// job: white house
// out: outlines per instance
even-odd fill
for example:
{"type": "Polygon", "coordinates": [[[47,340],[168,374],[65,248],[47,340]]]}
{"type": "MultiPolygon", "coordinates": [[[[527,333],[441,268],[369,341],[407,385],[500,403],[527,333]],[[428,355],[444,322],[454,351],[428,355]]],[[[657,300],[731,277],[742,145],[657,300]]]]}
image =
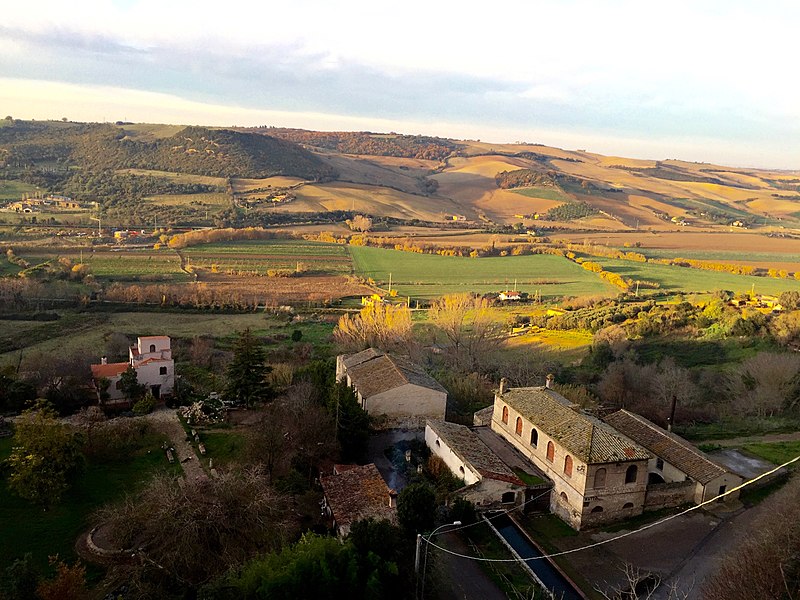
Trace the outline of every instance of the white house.
{"type": "Polygon", "coordinates": [[[394,425],[424,426],[425,419],[444,419],[447,401],[447,392],[439,383],[406,357],[391,355],[376,349],[371,348],[355,354],[337,356],[337,381],[345,381],[354,389],[362,408],[372,416],[384,416],[394,425]]]}
{"type": "Polygon", "coordinates": [[[108,363],[103,356],[101,363],[91,365],[92,375],[96,386],[99,379],[107,379],[111,382],[108,388],[109,400],[116,401],[125,399],[120,386],[122,374],[131,366],[136,372],[138,383],[146,386],[156,399],[173,394],[175,378],[174,363],[171,353],[171,339],[167,336],[147,336],[137,338],[137,344],[129,348],[129,358],[128,362],[108,363]]]}

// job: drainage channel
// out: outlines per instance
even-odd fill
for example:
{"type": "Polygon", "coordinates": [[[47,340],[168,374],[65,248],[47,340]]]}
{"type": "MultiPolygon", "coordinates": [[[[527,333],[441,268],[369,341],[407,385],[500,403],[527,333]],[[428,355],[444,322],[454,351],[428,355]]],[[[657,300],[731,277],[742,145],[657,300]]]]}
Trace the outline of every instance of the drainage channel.
{"type": "Polygon", "coordinates": [[[535,581],[551,595],[555,600],[582,600],[586,598],[549,558],[541,558],[544,554],[529,538],[512,519],[504,515],[498,515],[486,521],[505,544],[527,569],[535,581]]]}

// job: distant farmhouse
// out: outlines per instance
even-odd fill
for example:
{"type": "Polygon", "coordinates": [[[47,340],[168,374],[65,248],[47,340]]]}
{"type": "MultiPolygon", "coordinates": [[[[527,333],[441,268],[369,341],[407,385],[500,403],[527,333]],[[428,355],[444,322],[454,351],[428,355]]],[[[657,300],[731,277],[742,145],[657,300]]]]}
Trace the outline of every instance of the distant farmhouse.
{"type": "Polygon", "coordinates": [[[425,373],[422,368],[412,362],[408,358],[387,353],[371,348],[352,355],[341,355],[337,357],[336,377],[338,381],[346,381],[354,390],[362,408],[372,416],[385,416],[390,424],[397,425],[423,426],[426,418],[437,419],[444,419],[447,401],[447,392],[437,381],[425,373]]]}
{"type": "Polygon", "coordinates": [[[84,208],[82,204],[66,196],[54,195],[50,195],[44,198],[30,198],[9,204],[7,208],[12,212],[25,213],[71,210],[79,210],[84,208]]]}
{"type": "Polygon", "coordinates": [[[111,382],[108,388],[109,400],[113,402],[125,399],[120,386],[122,375],[130,366],[136,371],[138,383],[145,385],[147,390],[151,392],[156,399],[173,394],[175,378],[174,363],[171,353],[171,339],[167,336],[147,336],[137,338],[137,344],[129,348],[129,358],[128,362],[108,363],[103,356],[101,363],[91,365],[92,375],[96,388],[100,379],[107,379],[111,382]]]}
{"type": "Polygon", "coordinates": [[[502,467],[497,456],[484,441],[499,441],[519,460],[533,468],[525,471],[539,473],[549,484],[538,487],[536,495],[549,494],[549,510],[577,529],[630,518],[646,511],[708,501],[742,484],[743,478],[716,463],[684,439],[662,429],[641,416],[622,410],[608,416],[604,421],[588,414],[552,389],[549,378],[546,386],[507,389],[503,379],[493,405],[475,414],[475,428],[471,429],[454,424],[429,421],[426,431],[426,443],[433,453],[441,457],[455,475],[464,479],[466,486],[457,492],[484,508],[500,505],[515,505],[532,500],[531,486],[523,484],[515,473],[502,467]]]}

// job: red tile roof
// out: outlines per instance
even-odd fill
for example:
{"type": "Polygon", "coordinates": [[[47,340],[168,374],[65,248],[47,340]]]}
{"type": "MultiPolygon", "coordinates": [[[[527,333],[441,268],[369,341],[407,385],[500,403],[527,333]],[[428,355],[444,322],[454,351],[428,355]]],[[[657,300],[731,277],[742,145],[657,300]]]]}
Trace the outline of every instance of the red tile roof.
{"type": "Polygon", "coordinates": [[[128,362],[120,362],[122,363],[99,364],[95,364],[91,365],[92,374],[94,379],[103,378],[108,378],[120,375],[127,370],[130,365],[128,362]]]}
{"type": "Polygon", "coordinates": [[[396,520],[396,510],[389,507],[390,490],[375,465],[371,463],[363,466],[358,466],[341,471],[342,465],[336,465],[336,469],[341,474],[321,477],[320,480],[327,502],[330,507],[336,522],[340,527],[349,527],[353,522],[371,517],[379,520],[387,519],[393,522],[396,520]]]}

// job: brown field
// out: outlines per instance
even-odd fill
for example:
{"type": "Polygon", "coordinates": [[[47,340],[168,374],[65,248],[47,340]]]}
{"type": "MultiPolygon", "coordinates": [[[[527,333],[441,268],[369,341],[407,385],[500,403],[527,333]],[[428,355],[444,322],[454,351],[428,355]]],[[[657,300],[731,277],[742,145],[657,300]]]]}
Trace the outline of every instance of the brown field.
{"type": "Polygon", "coordinates": [[[329,164],[339,172],[339,180],[354,183],[394,188],[410,194],[420,194],[422,190],[421,185],[421,178],[429,174],[437,165],[437,161],[389,157],[348,155],[324,153],[317,153],[318,157],[329,164]]]}
{"type": "Polygon", "coordinates": [[[262,179],[237,178],[232,180],[233,189],[235,193],[246,193],[255,189],[270,187],[276,188],[285,187],[290,187],[304,182],[305,180],[295,177],[276,176],[262,179]]]}
{"type": "Polygon", "coordinates": [[[165,179],[178,184],[184,183],[187,184],[195,183],[207,185],[226,186],[226,178],[171,172],[154,170],[138,169],[121,169],[116,171],[118,173],[155,177],[165,179]]]}
{"type": "Polygon", "coordinates": [[[374,293],[372,289],[347,277],[326,275],[309,275],[301,277],[285,278],[262,277],[254,278],[244,278],[218,273],[204,273],[202,285],[227,295],[258,298],[260,304],[292,304],[296,305],[300,302],[329,302],[345,297],[367,295],[374,293]]]}
{"type": "Polygon", "coordinates": [[[387,188],[339,182],[322,184],[307,184],[296,190],[297,200],[284,204],[279,204],[266,210],[285,212],[318,212],[338,210],[350,210],[367,213],[376,216],[390,216],[431,221],[443,221],[448,213],[456,212],[458,208],[452,201],[442,198],[418,196],[387,188]]]}

